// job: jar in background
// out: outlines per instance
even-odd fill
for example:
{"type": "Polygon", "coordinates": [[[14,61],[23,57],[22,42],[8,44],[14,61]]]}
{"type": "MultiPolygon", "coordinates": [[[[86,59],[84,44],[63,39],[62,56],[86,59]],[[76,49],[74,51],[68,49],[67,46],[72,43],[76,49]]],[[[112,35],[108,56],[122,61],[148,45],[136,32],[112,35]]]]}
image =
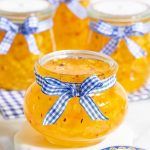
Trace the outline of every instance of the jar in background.
{"type": "MultiPolygon", "coordinates": [[[[122,122],[126,112],[127,104],[127,97],[125,92],[122,86],[117,82],[111,81],[114,80],[118,67],[116,63],[110,57],[95,52],[89,51],[67,50],[65,51],[54,52],[43,57],[36,63],[35,68],[37,82],[34,82],[28,89],[26,93],[25,100],[24,108],[25,114],[32,127],[41,133],[50,143],[61,146],[66,147],[73,147],[86,146],[98,143],[104,139],[108,133],[112,132],[118,125],[122,122]],[[103,119],[92,120],[89,116],[85,109],[85,108],[89,110],[88,99],[86,93],[93,85],[96,86],[97,82],[91,84],[86,80],[88,79],[92,80],[93,76],[97,76],[96,82],[97,78],[100,81],[99,86],[103,86],[103,90],[99,91],[94,91],[96,92],[92,94],[90,90],[89,93],[90,97],[97,107],[105,117],[102,117],[103,119]],[[44,120],[48,120],[51,118],[43,119],[48,115],[46,115],[53,107],[56,109],[50,111],[57,113],[55,115],[51,115],[53,124],[42,125],[44,120]],[[68,100],[66,93],[70,92],[71,96],[67,104],[63,102],[68,100]],[[61,110],[62,113],[59,118],[56,118],[59,114],[61,110]],[[87,104],[83,105],[83,100],[87,104]],[[104,80],[110,83],[104,83],[104,80]],[[53,106],[58,104],[58,107],[53,106]],[[64,112],[63,109],[64,105],[65,107],[64,112]],[[60,111],[56,110],[60,108],[60,111]],[[53,121],[55,118],[56,122],[53,121]],[[52,88],[56,87],[56,89],[52,88]],[[87,91],[84,93],[83,91],[87,91]]],[[[92,115],[96,106],[92,105],[92,115]]]]}
{"type": "MultiPolygon", "coordinates": [[[[60,1],[57,5],[56,3],[56,13],[54,17],[54,30],[56,41],[56,45],[58,50],[67,49],[84,49],[86,43],[88,32],[89,19],[87,18],[87,14],[86,7],[88,6],[89,2],[89,0],[76,0],[70,1],[70,2],[66,0],[66,2],[61,2],[61,0],[57,0],[60,1]]],[[[53,0],[49,0],[50,2],[52,1],[53,3],[53,0]]]]}
{"type": "Polygon", "coordinates": [[[100,51],[111,56],[118,62],[119,66],[119,70],[117,76],[119,81],[125,88],[129,92],[135,91],[145,84],[148,78],[149,74],[149,63],[147,58],[150,57],[150,54],[146,55],[145,50],[149,53],[150,45],[150,34],[148,30],[150,29],[150,15],[149,11],[150,7],[146,2],[131,0],[123,1],[125,0],[109,0],[107,1],[103,0],[99,0],[98,2],[92,3],[88,10],[89,15],[91,20],[89,33],[87,45],[88,49],[96,51],[100,51]],[[139,56],[140,53],[140,58],[139,56]]]}
{"type": "Polygon", "coordinates": [[[33,82],[34,78],[33,70],[34,62],[42,55],[55,50],[55,42],[52,28],[53,24],[51,19],[53,14],[53,7],[45,0],[33,0],[32,3],[28,0],[12,0],[14,1],[8,0],[1,0],[0,3],[0,73],[0,88],[11,90],[20,90],[25,89],[33,82]]]}

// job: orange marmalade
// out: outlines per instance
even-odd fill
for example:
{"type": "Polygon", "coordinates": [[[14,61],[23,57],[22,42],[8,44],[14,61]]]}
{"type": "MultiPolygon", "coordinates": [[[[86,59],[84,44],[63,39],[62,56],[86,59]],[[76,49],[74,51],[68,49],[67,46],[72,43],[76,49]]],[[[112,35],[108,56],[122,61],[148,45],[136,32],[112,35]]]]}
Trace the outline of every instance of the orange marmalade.
{"type": "MultiPolygon", "coordinates": [[[[126,94],[122,86],[117,82],[114,86],[103,92],[91,95],[92,99],[102,112],[106,116],[110,119],[106,120],[98,120],[94,121],[90,119],[90,118],[81,105],[80,105],[78,97],[74,97],[70,99],[65,110],[58,120],[54,124],[46,126],[42,125],[45,116],[49,110],[54,104],[57,100],[59,96],[52,96],[46,95],[41,91],[41,87],[35,82],[34,82],[27,91],[25,98],[25,102],[24,106],[25,114],[32,127],[41,133],[50,143],[61,146],[66,147],[73,147],[86,146],[98,143],[103,140],[106,135],[111,132],[121,124],[125,115],[127,106],[127,99],[126,94]]],[[[64,82],[73,83],[81,83],[88,77],[93,75],[97,75],[100,79],[104,79],[116,74],[117,70],[117,64],[110,58],[104,55],[104,56],[98,53],[89,51],[67,50],[68,51],[55,52],[47,55],[40,59],[40,61],[36,64],[35,69],[41,76],[46,77],[51,77],[59,80],[64,82]]]]}

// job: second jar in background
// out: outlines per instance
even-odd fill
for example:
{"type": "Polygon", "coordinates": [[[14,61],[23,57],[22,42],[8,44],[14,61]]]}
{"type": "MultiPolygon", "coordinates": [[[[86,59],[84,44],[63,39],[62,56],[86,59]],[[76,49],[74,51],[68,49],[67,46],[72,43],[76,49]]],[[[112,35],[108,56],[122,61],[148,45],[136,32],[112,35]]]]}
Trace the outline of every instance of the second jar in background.
{"type": "MultiPolygon", "coordinates": [[[[87,13],[86,8],[88,6],[89,2],[89,0],[77,0],[73,1],[59,2],[60,3],[56,4],[56,13],[54,17],[54,31],[58,50],[67,49],[84,49],[86,42],[88,31],[88,25],[89,21],[87,17],[87,13]]],[[[52,1],[50,0],[49,0],[50,2],[52,1]]]]}
{"type": "Polygon", "coordinates": [[[53,11],[52,5],[51,5],[45,0],[32,0],[32,4],[36,6],[34,7],[30,4],[30,0],[24,0],[20,1],[16,0],[10,1],[12,0],[2,0],[0,3],[0,88],[10,90],[19,90],[26,89],[32,82],[34,78],[33,71],[33,67],[34,63],[39,57],[46,53],[53,51],[55,48],[55,41],[53,35],[52,27],[53,25],[51,17],[52,17],[53,11]]]}
{"type": "Polygon", "coordinates": [[[145,84],[148,78],[149,74],[149,64],[148,59],[149,53],[147,56],[146,52],[148,52],[150,48],[150,35],[148,29],[150,17],[149,10],[150,6],[144,2],[138,1],[131,0],[133,1],[114,0],[116,1],[110,0],[107,1],[101,0],[91,4],[88,10],[89,15],[91,20],[89,33],[87,45],[88,49],[103,52],[111,56],[117,61],[120,67],[118,73],[118,78],[119,82],[123,85],[128,92],[132,92],[135,91],[145,84]]]}

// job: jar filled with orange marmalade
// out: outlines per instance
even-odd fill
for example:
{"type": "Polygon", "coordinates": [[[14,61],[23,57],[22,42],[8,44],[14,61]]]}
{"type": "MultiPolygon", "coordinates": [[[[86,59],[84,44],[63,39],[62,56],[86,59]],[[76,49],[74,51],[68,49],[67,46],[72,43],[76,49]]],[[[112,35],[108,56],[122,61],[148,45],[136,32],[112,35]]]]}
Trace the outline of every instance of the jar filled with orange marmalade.
{"type": "Polygon", "coordinates": [[[30,0],[1,0],[0,3],[0,73],[0,88],[10,90],[18,90],[27,89],[28,85],[32,83],[34,78],[33,70],[34,62],[42,55],[52,51],[55,49],[55,43],[52,29],[53,25],[52,20],[53,9],[51,4],[45,0],[32,0],[32,4],[30,0]]]}
{"type": "Polygon", "coordinates": [[[24,108],[25,114],[32,127],[42,134],[50,143],[61,146],[66,147],[73,147],[86,146],[98,143],[103,140],[106,136],[108,134],[118,127],[123,120],[126,112],[127,104],[127,97],[125,92],[123,88],[116,80],[116,75],[118,67],[115,61],[109,57],[105,55],[100,54],[96,52],[81,50],[68,50],[64,51],[54,52],[43,57],[36,63],[35,67],[36,81],[28,89],[26,93],[25,100],[24,108]]]}
{"type": "Polygon", "coordinates": [[[88,10],[88,13],[90,17],[90,28],[87,45],[88,49],[101,52],[109,55],[118,62],[119,66],[119,70],[117,76],[119,81],[125,88],[129,92],[135,91],[145,84],[148,78],[149,74],[149,66],[148,57],[150,57],[149,48],[150,50],[150,15],[149,11],[150,7],[148,3],[138,0],[139,1],[133,0],[126,0],[128,1],[120,0],[99,0],[99,1],[92,3],[88,10]]]}
{"type": "Polygon", "coordinates": [[[89,2],[89,0],[49,0],[49,2],[55,5],[56,5],[56,12],[54,18],[54,31],[57,45],[56,43],[56,45],[58,50],[67,49],[84,49],[84,47],[86,43],[88,32],[88,27],[89,21],[87,17],[87,13],[86,8],[88,6],[89,2]]]}

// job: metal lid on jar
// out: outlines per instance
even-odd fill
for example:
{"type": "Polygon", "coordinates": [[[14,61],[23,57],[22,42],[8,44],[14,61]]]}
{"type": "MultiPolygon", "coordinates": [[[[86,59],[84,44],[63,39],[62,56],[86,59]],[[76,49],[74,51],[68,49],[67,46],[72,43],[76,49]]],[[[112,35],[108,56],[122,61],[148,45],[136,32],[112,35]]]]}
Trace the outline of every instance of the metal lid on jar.
{"type": "Polygon", "coordinates": [[[15,22],[20,22],[26,18],[32,15],[34,15],[43,20],[49,17],[53,14],[54,8],[47,0],[0,0],[0,17],[5,17],[14,21],[15,22]]]}
{"type": "Polygon", "coordinates": [[[98,19],[102,19],[106,21],[119,22],[131,22],[131,21],[135,22],[141,20],[150,19],[150,2],[149,2],[146,0],[106,0],[96,0],[90,4],[88,11],[90,16],[90,17],[98,19]]]}

